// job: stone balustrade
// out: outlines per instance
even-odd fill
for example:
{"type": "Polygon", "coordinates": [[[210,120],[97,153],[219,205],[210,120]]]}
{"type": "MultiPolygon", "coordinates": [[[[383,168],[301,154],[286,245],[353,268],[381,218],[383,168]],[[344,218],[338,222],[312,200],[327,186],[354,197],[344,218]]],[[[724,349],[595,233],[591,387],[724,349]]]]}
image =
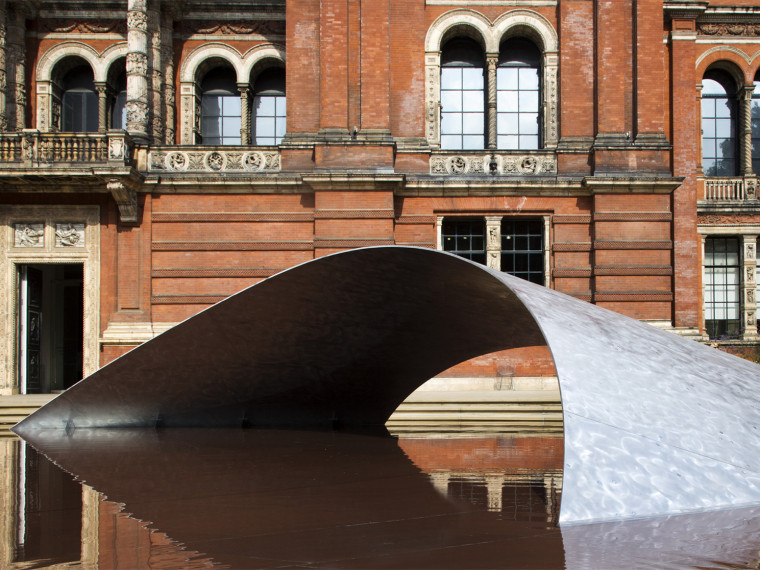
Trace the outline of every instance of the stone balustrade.
{"type": "Polygon", "coordinates": [[[132,161],[131,153],[132,143],[130,137],[122,131],[115,131],[107,134],[87,133],[42,133],[33,129],[26,129],[18,133],[0,133],[0,161],[11,166],[16,163],[23,168],[35,166],[53,166],[59,164],[81,163],[86,164],[128,164],[132,161]]]}
{"type": "Polygon", "coordinates": [[[708,178],[704,179],[704,200],[710,202],[736,202],[755,201],[758,199],[756,179],[752,178],[733,177],[731,178],[708,178]]]}

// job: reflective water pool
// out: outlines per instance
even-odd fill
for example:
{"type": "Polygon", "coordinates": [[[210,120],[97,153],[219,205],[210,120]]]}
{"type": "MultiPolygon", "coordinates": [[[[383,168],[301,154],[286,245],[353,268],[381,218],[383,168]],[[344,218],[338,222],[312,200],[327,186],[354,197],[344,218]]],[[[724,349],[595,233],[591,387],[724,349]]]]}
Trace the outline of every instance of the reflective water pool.
{"type": "Polygon", "coordinates": [[[257,430],[114,430],[40,431],[27,443],[13,439],[2,440],[2,518],[0,524],[0,567],[33,568],[58,565],[87,568],[202,568],[219,566],[237,568],[507,568],[756,567],[760,562],[760,508],[620,523],[557,528],[556,524],[561,498],[562,438],[505,436],[400,438],[368,434],[257,430]]]}

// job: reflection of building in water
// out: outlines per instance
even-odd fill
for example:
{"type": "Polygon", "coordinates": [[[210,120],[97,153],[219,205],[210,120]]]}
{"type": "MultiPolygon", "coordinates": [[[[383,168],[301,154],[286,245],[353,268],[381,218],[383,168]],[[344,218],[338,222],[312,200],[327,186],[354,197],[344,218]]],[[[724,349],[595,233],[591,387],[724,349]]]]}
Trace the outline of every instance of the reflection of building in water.
{"type": "Polygon", "coordinates": [[[455,499],[463,500],[520,521],[544,520],[555,525],[558,519],[562,486],[563,442],[562,437],[417,438],[403,437],[399,439],[399,446],[421,470],[428,474],[435,488],[443,495],[455,499]]]}
{"type": "Polygon", "coordinates": [[[210,568],[213,564],[184,550],[163,533],[150,530],[146,524],[123,513],[120,505],[111,501],[87,485],[81,485],[69,475],[39,455],[22,441],[4,437],[0,442],[0,568],[17,569],[45,566],[59,568],[81,567],[86,568],[146,568],[151,567],[210,568]]]}

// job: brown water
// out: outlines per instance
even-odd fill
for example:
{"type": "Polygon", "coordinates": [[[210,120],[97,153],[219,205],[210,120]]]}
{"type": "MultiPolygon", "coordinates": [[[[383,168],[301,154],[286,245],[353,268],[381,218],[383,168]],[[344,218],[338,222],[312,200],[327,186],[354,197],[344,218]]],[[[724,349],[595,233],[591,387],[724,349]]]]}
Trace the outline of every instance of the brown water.
{"type": "Polygon", "coordinates": [[[550,437],[464,437],[400,438],[330,432],[250,430],[91,430],[38,432],[26,443],[16,440],[0,441],[3,458],[0,533],[0,568],[76,567],[87,568],[605,568],[756,568],[760,563],[760,509],[600,525],[588,525],[559,529],[556,525],[561,497],[562,438],[550,437]]]}

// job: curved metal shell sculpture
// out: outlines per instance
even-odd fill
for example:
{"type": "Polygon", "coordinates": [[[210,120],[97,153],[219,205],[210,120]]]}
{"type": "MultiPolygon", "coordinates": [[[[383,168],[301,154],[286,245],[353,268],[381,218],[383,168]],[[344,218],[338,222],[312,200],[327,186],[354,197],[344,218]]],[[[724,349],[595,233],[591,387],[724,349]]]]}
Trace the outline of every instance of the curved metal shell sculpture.
{"type": "Polygon", "coordinates": [[[427,379],[457,363],[480,354],[517,347],[548,345],[554,358],[561,391],[565,432],[565,467],[560,522],[564,524],[670,514],[760,504],[760,367],[668,332],[445,253],[411,247],[380,247],[354,250],[307,262],[259,283],[202,312],[100,369],[18,424],[15,431],[109,427],[202,426],[343,426],[382,425],[403,399],[427,379]]]}

